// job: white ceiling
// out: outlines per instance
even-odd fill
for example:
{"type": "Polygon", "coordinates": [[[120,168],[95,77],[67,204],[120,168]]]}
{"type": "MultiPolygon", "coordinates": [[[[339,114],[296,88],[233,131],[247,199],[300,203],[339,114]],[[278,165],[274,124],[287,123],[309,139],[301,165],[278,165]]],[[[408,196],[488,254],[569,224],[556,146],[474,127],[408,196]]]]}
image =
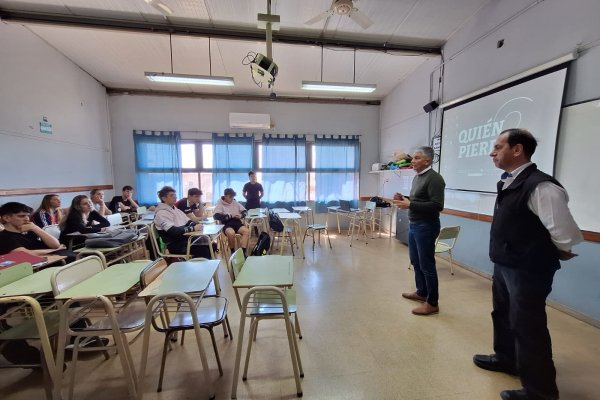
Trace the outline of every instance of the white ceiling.
{"type": "MultiPolygon", "coordinates": [[[[267,0],[160,0],[175,12],[167,18],[143,0],[0,0],[0,16],[5,20],[21,23],[109,88],[258,96],[269,96],[270,89],[257,87],[252,80],[249,66],[241,64],[243,59],[249,51],[266,53],[265,40],[211,38],[179,34],[184,26],[257,34],[256,21],[257,13],[266,13],[267,0]],[[172,36],[173,73],[233,76],[236,83],[234,88],[216,88],[156,83],[145,80],[144,71],[171,72],[170,39],[168,33],[152,33],[144,30],[102,29],[69,23],[63,24],[30,23],[32,16],[41,20],[56,19],[106,21],[117,21],[120,26],[138,23],[145,23],[177,28],[172,36]],[[209,66],[209,41],[211,52],[211,61],[209,66]]],[[[377,89],[373,94],[347,95],[326,95],[335,98],[378,100],[383,98],[402,80],[428,58],[436,55],[402,51],[383,51],[385,45],[433,47],[438,48],[489,0],[355,0],[355,5],[375,23],[365,31],[347,17],[335,15],[310,26],[303,22],[330,8],[333,0],[272,0],[272,13],[281,16],[281,30],[273,35],[276,42],[278,34],[308,39],[307,43],[326,43],[323,53],[320,45],[279,43],[273,44],[273,58],[279,67],[274,89],[279,97],[325,97],[316,93],[300,90],[302,80],[367,83],[377,84],[377,89]],[[354,52],[352,48],[333,46],[336,40],[359,44],[354,68],[354,52]],[[363,50],[361,44],[377,47],[381,50],[363,50]]]]}

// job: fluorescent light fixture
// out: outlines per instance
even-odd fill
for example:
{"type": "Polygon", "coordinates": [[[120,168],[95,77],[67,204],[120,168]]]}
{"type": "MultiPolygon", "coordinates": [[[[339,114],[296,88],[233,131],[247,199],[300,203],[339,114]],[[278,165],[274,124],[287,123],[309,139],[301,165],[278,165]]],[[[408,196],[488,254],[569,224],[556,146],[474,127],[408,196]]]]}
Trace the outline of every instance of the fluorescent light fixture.
{"type": "Polygon", "coordinates": [[[302,81],[302,89],[306,90],[327,91],[343,92],[360,93],[371,93],[376,90],[376,84],[364,84],[342,83],[330,82],[308,81],[302,81]]]}
{"type": "Polygon", "coordinates": [[[165,73],[151,72],[145,72],[146,78],[154,82],[189,84],[207,85],[226,86],[234,86],[234,81],[232,77],[210,76],[165,73]]]}

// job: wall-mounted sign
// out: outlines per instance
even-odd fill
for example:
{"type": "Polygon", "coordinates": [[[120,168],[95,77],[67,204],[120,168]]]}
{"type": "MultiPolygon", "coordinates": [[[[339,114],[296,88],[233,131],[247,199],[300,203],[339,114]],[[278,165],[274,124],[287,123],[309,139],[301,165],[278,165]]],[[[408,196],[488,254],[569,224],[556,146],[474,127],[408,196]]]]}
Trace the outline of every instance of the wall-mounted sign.
{"type": "Polygon", "coordinates": [[[40,127],[40,133],[48,134],[52,134],[52,124],[49,123],[47,117],[45,116],[43,116],[43,121],[42,121],[39,123],[40,127]]]}

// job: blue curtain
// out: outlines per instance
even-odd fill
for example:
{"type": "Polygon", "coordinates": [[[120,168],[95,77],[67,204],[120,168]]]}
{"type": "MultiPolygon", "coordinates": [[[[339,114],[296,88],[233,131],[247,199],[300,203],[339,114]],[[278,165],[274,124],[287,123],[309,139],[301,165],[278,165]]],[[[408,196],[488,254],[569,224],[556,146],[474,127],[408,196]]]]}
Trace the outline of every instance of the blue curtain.
{"type": "Polygon", "coordinates": [[[262,183],[265,193],[262,202],[262,207],[283,207],[288,208],[295,205],[305,205],[307,189],[306,158],[306,137],[296,135],[272,135],[264,134],[262,140],[262,154],[261,159],[262,183]]]}
{"type": "Polygon", "coordinates": [[[212,137],[213,149],[213,205],[217,202],[223,194],[225,188],[232,187],[236,192],[238,201],[243,200],[242,191],[244,185],[248,180],[248,172],[253,169],[254,149],[254,140],[253,135],[239,134],[220,134],[213,133],[212,137]]]}
{"type": "Polygon", "coordinates": [[[315,138],[315,192],[317,212],[327,212],[327,206],[338,205],[340,199],[351,201],[355,208],[358,202],[360,151],[358,136],[317,136],[315,138]]]}
{"type": "Polygon", "coordinates": [[[135,130],[133,135],[135,151],[136,188],[138,201],[144,205],[152,205],[158,203],[157,192],[164,186],[173,186],[180,197],[182,190],[181,185],[180,142],[180,132],[150,131],[141,131],[135,130]]]}

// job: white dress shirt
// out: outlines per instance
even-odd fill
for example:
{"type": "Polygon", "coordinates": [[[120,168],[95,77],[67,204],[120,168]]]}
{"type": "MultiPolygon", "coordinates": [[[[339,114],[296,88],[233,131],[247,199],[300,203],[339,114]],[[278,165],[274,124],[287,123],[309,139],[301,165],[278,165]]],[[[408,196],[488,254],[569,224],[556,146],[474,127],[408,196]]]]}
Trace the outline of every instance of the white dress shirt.
{"type": "MultiPolygon", "coordinates": [[[[553,242],[559,250],[569,251],[575,245],[583,241],[583,237],[579,228],[573,218],[568,207],[568,195],[565,189],[549,181],[539,183],[532,192],[528,201],[528,207],[540,220],[551,236],[553,242]]],[[[508,177],[503,180],[504,184],[502,190],[506,189],[522,171],[533,163],[529,162],[511,171],[512,176],[508,177]]]]}

